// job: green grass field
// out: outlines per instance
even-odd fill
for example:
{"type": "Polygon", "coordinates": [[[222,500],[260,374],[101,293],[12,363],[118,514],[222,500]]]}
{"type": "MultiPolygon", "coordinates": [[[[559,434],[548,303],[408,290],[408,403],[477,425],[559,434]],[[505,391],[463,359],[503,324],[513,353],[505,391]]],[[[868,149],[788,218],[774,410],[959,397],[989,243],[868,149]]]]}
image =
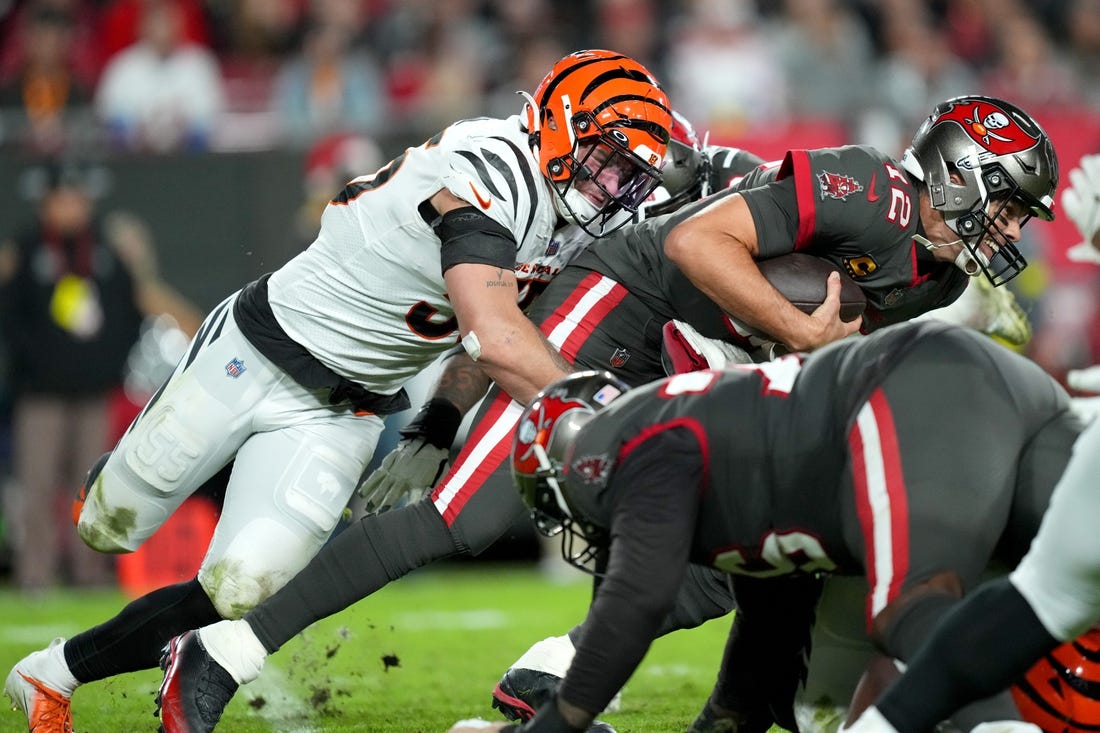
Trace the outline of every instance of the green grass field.
{"type": "MultiPolygon", "coordinates": [[[[591,587],[585,580],[570,585],[550,585],[529,567],[475,563],[444,566],[415,573],[340,614],[315,625],[270,658],[260,679],[240,690],[223,718],[218,731],[300,733],[316,731],[368,731],[380,733],[442,733],[456,720],[467,717],[499,718],[490,705],[490,691],[504,669],[535,640],[564,632],[584,616],[591,587]]],[[[680,632],[657,641],[624,692],[622,712],[602,716],[621,733],[681,731],[690,723],[712,686],[729,623],[722,618],[695,630],[680,632]]],[[[112,615],[126,599],[116,593],[60,593],[32,601],[12,591],[0,591],[0,666],[4,675],[15,661],[57,636],[69,636],[112,615]]],[[[106,733],[156,730],[153,700],[160,678],[159,670],[126,675],[81,687],[73,699],[75,729],[81,733],[106,733]]],[[[26,731],[22,717],[5,709],[0,714],[0,731],[26,731]]]]}

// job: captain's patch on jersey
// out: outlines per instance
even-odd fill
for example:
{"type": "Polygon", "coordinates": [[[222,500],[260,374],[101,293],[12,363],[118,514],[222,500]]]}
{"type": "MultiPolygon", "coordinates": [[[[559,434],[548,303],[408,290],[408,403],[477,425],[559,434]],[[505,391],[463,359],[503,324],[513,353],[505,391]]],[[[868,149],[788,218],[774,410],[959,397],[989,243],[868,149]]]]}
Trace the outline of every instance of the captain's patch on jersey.
{"type": "Polygon", "coordinates": [[[864,186],[850,176],[828,172],[823,172],[818,175],[822,201],[827,197],[843,201],[847,196],[864,190],[864,186]]]}
{"type": "Polygon", "coordinates": [[[862,255],[857,257],[843,258],[843,264],[849,276],[855,279],[859,279],[869,276],[877,270],[878,266],[874,259],[869,255],[862,255]]]}
{"type": "Polygon", "coordinates": [[[234,358],[226,364],[225,369],[227,375],[235,379],[239,377],[247,369],[243,361],[237,358],[234,358]]]}

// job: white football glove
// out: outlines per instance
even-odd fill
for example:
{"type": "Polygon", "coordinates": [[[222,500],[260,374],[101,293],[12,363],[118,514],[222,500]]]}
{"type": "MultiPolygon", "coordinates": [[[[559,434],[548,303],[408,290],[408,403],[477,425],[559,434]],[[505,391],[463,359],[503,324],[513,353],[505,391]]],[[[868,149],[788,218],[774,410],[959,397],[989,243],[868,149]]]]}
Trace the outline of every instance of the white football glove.
{"type": "Polygon", "coordinates": [[[403,438],[394,449],[384,458],[379,468],[372,472],[359,488],[359,495],[367,500],[366,510],[371,513],[383,512],[395,506],[403,499],[414,501],[420,499],[424,492],[432,487],[442,474],[449,459],[449,450],[431,445],[423,437],[403,438]]]}
{"type": "Polygon", "coordinates": [[[1093,238],[1100,229],[1100,154],[1082,156],[1078,167],[1069,172],[1070,186],[1065,189],[1062,195],[1062,206],[1081,234],[1083,241],[1070,248],[1067,252],[1067,257],[1072,261],[1100,264],[1100,252],[1092,244],[1093,238]]]}
{"type": "Polygon", "coordinates": [[[1067,385],[1073,389],[1083,392],[1095,393],[1100,394],[1100,365],[1095,365],[1086,368],[1069,370],[1066,377],[1067,385]]]}

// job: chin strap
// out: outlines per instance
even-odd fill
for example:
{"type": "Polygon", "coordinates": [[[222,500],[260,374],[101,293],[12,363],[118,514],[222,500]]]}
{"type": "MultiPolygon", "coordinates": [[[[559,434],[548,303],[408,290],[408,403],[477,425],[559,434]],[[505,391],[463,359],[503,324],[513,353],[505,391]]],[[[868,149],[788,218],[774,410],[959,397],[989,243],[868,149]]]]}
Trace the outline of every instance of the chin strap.
{"type": "MultiPolygon", "coordinates": [[[[913,234],[912,238],[930,251],[962,244],[962,249],[953,261],[957,267],[970,277],[975,277],[982,273],[982,262],[970,251],[961,238],[953,241],[937,244],[918,234],[913,234]]],[[[983,256],[979,253],[978,258],[983,256]]]]}
{"type": "Polygon", "coordinates": [[[525,91],[520,90],[515,93],[524,99],[525,120],[525,124],[527,128],[529,145],[537,155],[541,144],[539,112],[538,107],[532,95],[525,91]]]}

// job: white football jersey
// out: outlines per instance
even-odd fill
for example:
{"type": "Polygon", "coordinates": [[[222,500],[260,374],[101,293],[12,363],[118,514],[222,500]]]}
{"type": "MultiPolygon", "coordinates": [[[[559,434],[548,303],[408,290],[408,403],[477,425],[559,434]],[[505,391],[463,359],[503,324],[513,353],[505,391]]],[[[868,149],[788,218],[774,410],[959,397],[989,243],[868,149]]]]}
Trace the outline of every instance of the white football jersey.
{"type": "MultiPolygon", "coordinates": [[[[441,270],[440,241],[417,208],[444,187],[512,232],[517,243],[516,272],[522,281],[548,279],[583,247],[570,236],[567,243],[551,239],[557,218],[549,185],[541,175],[517,115],[504,120],[482,118],[457,122],[419,147],[410,149],[375,174],[354,179],[325,209],[317,239],[312,245],[272,275],[267,288],[272,312],[287,334],[333,371],[378,393],[392,393],[457,341],[458,329],[441,270]]],[[[521,298],[527,289],[521,281],[521,298]]]]}

